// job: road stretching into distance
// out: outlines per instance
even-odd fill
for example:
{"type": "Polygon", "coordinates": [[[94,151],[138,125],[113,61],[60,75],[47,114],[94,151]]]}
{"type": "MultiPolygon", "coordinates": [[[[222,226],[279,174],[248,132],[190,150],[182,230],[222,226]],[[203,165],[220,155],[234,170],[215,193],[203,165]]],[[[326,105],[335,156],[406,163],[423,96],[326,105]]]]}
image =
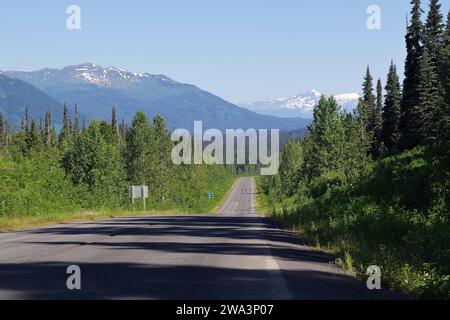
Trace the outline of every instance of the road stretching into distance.
{"type": "Polygon", "coordinates": [[[66,224],[43,228],[0,234],[0,299],[215,299],[388,299],[396,296],[386,291],[369,291],[364,282],[343,271],[332,264],[333,257],[302,245],[302,241],[291,232],[283,230],[273,221],[258,215],[255,208],[255,184],[253,178],[241,178],[235,184],[217,215],[184,215],[120,218],[91,222],[66,224]],[[69,265],[78,265],[81,269],[81,290],[67,290],[66,281],[69,276],[66,272],[69,265]]]}

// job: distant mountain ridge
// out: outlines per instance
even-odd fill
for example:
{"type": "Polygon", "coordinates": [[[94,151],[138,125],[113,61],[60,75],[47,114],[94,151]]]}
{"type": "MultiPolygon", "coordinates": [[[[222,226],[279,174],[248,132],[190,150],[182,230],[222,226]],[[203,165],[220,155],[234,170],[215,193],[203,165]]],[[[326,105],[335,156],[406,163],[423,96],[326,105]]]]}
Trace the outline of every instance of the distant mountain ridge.
{"type": "MultiPolygon", "coordinates": [[[[292,117],[298,117],[311,119],[313,116],[314,109],[317,105],[322,95],[319,91],[312,89],[308,91],[308,92],[291,97],[280,98],[276,99],[269,99],[252,103],[245,104],[241,104],[241,106],[257,113],[266,115],[291,118],[292,117]]],[[[356,93],[350,93],[346,94],[339,94],[334,96],[339,104],[345,111],[350,112],[355,109],[359,101],[360,95],[356,93]]]]}
{"type": "Polygon", "coordinates": [[[79,111],[88,118],[110,119],[111,107],[116,106],[119,112],[119,117],[131,121],[137,111],[143,111],[151,117],[157,113],[167,119],[169,128],[192,128],[194,121],[202,119],[205,128],[216,128],[220,129],[235,128],[265,128],[269,129],[276,128],[286,131],[300,129],[306,127],[311,121],[299,118],[283,119],[271,116],[261,115],[237,106],[193,85],[180,83],[175,81],[164,75],[155,75],[148,73],[133,73],[123,68],[101,66],[90,63],[71,66],[60,69],[47,68],[36,71],[0,71],[1,74],[24,81],[36,87],[57,101],[64,102],[71,106],[77,104],[79,111]]]}
{"type": "Polygon", "coordinates": [[[62,123],[62,110],[63,104],[49,96],[47,94],[26,82],[8,77],[0,74],[0,113],[5,116],[6,119],[13,128],[18,126],[23,118],[24,118],[25,110],[28,106],[29,117],[36,120],[43,119],[46,111],[51,111],[54,123],[62,123]]]}

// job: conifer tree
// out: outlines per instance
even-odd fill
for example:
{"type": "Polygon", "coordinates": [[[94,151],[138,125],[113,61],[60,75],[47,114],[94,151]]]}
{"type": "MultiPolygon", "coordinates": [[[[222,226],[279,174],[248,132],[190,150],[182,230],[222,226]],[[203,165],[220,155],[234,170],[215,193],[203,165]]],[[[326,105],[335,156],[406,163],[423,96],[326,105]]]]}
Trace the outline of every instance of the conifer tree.
{"type": "Polygon", "coordinates": [[[399,144],[400,150],[405,150],[410,149],[418,145],[420,138],[418,131],[420,124],[419,116],[417,111],[419,103],[419,98],[418,89],[420,80],[419,76],[423,50],[423,25],[421,21],[421,16],[423,12],[421,8],[421,0],[411,0],[412,6],[413,4],[411,22],[407,29],[406,40],[407,55],[405,63],[405,76],[403,84],[403,93],[401,105],[401,119],[400,124],[401,138],[399,144]]]}
{"type": "Polygon", "coordinates": [[[374,106],[375,99],[373,95],[373,85],[372,83],[373,79],[370,73],[369,67],[368,67],[364,78],[363,89],[363,96],[359,103],[357,110],[359,119],[363,122],[366,133],[371,131],[370,123],[372,110],[374,106]]]}
{"type": "Polygon", "coordinates": [[[51,144],[51,112],[49,111],[47,111],[45,116],[44,129],[45,143],[48,148],[51,144]]]}
{"type": "Polygon", "coordinates": [[[61,149],[67,149],[70,143],[71,139],[71,122],[68,113],[68,109],[66,104],[64,104],[63,117],[63,127],[60,133],[59,138],[59,144],[61,149]]]}
{"type": "Polygon", "coordinates": [[[120,140],[121,136],[119,125],[117,121],[117,111],[115,107],[113,107],[112,112],[112,120],[111,124],[112,132],[115,144],[118,145],[120,144],[120,140]]]}
{"type": "Polygon", "coordinates": [[[29,130],[29,114],[28,107],[26,107],[25,110],[25,117],[23,127],[23,132],[24,130],[26,134],[29,130]]]}
{"type": "Polygon", "coordinates": [[[38,151],[42,148],[40,141],[41,142],[40,136],[41,136],[39,132],[38,127],[34,119],[32,119],[30,125],[29,131],[27,131],[25,135],[25,139],[27,151],[33,150],[38,151]]]}
{"type": "MultiPolygon", "coordinates": [[[[378,110],[379,105],[377,103],[377,99],[381,99],[381,97],[376,97],[373,93],[374,90],[373,85],[373,78],[370,72],[370,68],[367,66],[366,74],[364,78],[363,89],[363,103],[360,107],[359,111],[362,118],[365,124],[367,138],[370,145],[370,153],[374,159],[379,158],[380,146],[381,122],[381,111],[382,107],[378,110]]],[[[381,88],[381,81],[379,85],[381,88]]]]}
{"type": "Polygon", "coordinates": [[[80,130],[79,115],[77,106],[75,103],[74,114],[74,123],[73,132],[76,136],[77,135],[80,133],[81,129],[80,130]]]}
{"type": "Polygon", "coordinates": [[[401,90],[396,67],[392,60],[389,70],[387,78],[385,101],[382,116],[383,114],[382,138],[383,144],[387,149],[389,154],[395,154],[398,150],[397,148],[400,137],[400,133],[399,129],[400,119],[401,90]]]}
{"type": "Polygon", "coordinates": [[[436,73],[436,69],[432,62],[427,48],[425,48],[422,61],[420,68],[420,81],[418,89],[419,95],[419,103],[418,112],[420,120],[419,135],[422,143],[427,143],[435,141],[437,137],[438,123],[442,112],[441,108],[443,104],[441,92],[439,88],[439,80],[436,73]]]}
{"type": "Polygon", "coordinates": [[[443,17],[440,11],[441,5],[438,0],[431,0],[428,14],[424,32],[424,41],[425,47],[428,51],[430,63],[436,68],[440,68],[442,51],[443,47],[444,29],[443,17]]]}
{"type": "Polygon", "coordinates": [[[368,67],[367,66],[366,74],[364,78],[363,89],[363,100],[369,107],[372,111],[375,107],[375,97],[373,93],[374,88],[373,87],[373,78],[370,72],[370,68],[368,67]]]}
{"type": "Polygon", "coordinates": [[[6,146],[6,124],[4,118],[3,120],[3,115],[0,111],[0,148],[2,148],[6,146]]]}
{"type": "Polygon", "coordinates": [[[447,24],[444,37],[444,42],[442,56],[442,69],[439,71],[442,76],[442,85],[445,95],[445,100],[446,108],[450,108],[450,10],[447,16],[447,24]]]}
{"type": "Polygon", "coordinates": [[[381,80],[380,78],[377,82],[377,87],[376,91],[377,93],[376,98],[376,102],[372,117],[373,117],[373,132],[372,153],[372,157],[377,160],[380,156],[382,141],[382,121],[383,99],[383,90],[381,80]]]}

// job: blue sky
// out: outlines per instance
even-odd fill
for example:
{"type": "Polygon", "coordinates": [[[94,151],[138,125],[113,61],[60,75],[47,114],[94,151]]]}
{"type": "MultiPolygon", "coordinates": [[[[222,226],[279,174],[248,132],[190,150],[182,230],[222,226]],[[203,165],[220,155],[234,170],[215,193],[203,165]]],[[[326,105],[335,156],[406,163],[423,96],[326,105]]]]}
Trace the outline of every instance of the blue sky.
{"type": "MultiPolygon", "coordinates": [[[[61,67],[72,64],[91,62],[102,65],[120,66],[131,70],[165,74],[178,81],[194,84],[233,102],[245,102],[300,93],[313,88],[325,93],[359,92],[366,65],[370,64],[375,77],[385,77],[391,58],[397,63],[402,72],[405,53],[404,44],[405,16],[410,10],[409,0],[309,0],[229,0],[223,1],[201,0],[166,0],[162,1],[136,0],[123,1],[89,0],[2,1],[0,12],[0,36],[2,44],[0,54],[0,69],[13,70],[33,70],[45,67],[61,67]],[[82,30],[69,32],[66,27],[66,8],[72,4],[80,5],[82,15],[82,30]],[[366,8],[373,4],[381,8],[382,30],[368,30],[366,8]]],[[[442,5],[446,15],[450,5],[446,2],[442,5]]]]}

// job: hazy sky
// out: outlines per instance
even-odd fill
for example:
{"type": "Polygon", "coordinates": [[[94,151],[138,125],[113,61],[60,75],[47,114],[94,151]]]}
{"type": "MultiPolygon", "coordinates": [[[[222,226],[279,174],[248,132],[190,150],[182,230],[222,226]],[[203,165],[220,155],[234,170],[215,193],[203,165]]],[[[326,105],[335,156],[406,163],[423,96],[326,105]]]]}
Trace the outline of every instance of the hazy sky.
{"type": "MultiPolygon", "coordinates": [[[[402,71],[405,54],[404,41],[406,13],[410,11],[409,0],[221,0],[163,0],[159,1],[139,0],[122,1],[118,0],[42,0],[38,1],[20,0],[3,0],[0,6],[0,69],[13,70],[33,70],[45,67],[57,67],[88,62],[104,65],[120,66],[131,70],[165,74],[178,81],[194,84],[233,102],[247,102],[264,98],[279,97],[303,92],[311,88],[327,93],[359,92],[366,65],[370,63],[375,77],[384,77],[392,58],[402,71]],[[69,31],[66,27],[66,7],[76,3],[81,9],[81,30],[69,31]],[[366,12],[368,5],[377,5],[381,8],[382,30],[370,30],[365,26],[368,16],[366,12]]],[[[450,1],[444,1],[445,16],[450,6],[450,1]]]]}

